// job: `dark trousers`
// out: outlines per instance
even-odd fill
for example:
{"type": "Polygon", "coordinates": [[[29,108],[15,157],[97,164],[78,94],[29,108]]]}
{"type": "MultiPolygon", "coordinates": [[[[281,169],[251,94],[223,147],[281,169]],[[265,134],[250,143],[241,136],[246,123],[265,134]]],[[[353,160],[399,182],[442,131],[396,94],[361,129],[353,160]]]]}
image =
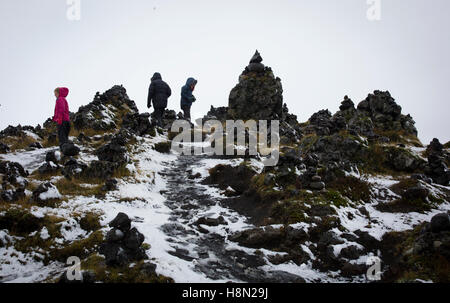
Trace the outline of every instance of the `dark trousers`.
{"type": "Polygon", "coordinates": [[[70,122],[66,121],[62,121],[64,122],[60,125],[58,125],[58,135],[60,147],[61,146],[69,141],[68,140],[68,139],[70,131],[71,125],[70,127],[70,122]]]}
{"type": "Polygon", "coordinates": [[[187,105],[184,105],[181,107],[184,113],[184,118],[189,121],[191,121],[191,116],[190,109],[191,111],[191,106],[187,105]]]}
{"type": "Polygon", "coordinates": [[[156,125],[158,126],[162,126],[162,121],[163,115],[165,111],[165,108],[155,108],[154,111],[153,116],[156,121],[156,125]]]}

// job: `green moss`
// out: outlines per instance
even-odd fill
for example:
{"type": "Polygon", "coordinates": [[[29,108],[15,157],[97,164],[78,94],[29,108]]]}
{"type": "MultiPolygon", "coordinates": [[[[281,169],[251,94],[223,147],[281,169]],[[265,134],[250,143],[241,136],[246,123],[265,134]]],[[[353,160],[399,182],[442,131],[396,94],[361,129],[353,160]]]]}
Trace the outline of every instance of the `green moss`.
{"type": "Polygon", "coordinates": [[[393,232],[388,234],[383,238],[392,237],[399,240],[394,241],[395,245],[394,249],[395,257],[399,258],[399,263],[397,267],[398,272],[394,278],[396,282],[414,282],[418,279],[435,282],[436,283],[450,283],[450,260],[437,251],[425,254],[405,253],[412,250],[415,242],[419,237],[426,223],[414,227],[415,229],[403,232],[393,232]]]}
{"type": "Polygon", "coordinates": [[[343,176],[345,177],[340,177],[329,184],[328,183],[328,188],[337,191],[354,202],[361,202],[359,201],[369,202],[371,198],[371,187],[369,183],[353,176],[343,176]]]}
{"type": "Polygon", "coordinates": [[[66,262],[67,258],[74,256],[78,257],[81,259],[85,258],[96,249],[98,245],[102,243],[104,238],[102,231],[97,231],[92,233],[88,238],[72,242],[72,243],[62,248],[50,250],[50,260],[57,260],[61,262],[66,262]]]}
{"type": "Polygon", "coordinates": [[[333,190],[329,190],[324,193],[324,198],[330,203],[336,206],[337,207],[345,207],[349,206],[349,202],[344,198],[342,196],[339,192],[333,190]]]}
{"type": "Polygon", "coordinates": [[[302,201],[286,201],[275,204],[272,209],[270,215],[273,220],[278,223],[285,224],[283,225],[293,224],[301,222],[305,222],[307,219],[305,215],[307,208],[302,201]]]}
{"type": "Polygon", "coordinates": [[[122,267],[107,267],[103,257],[97,254],[93,254],[83,261],[82,260],[81,269],[90,271],[94,273],[97,281],[105,283],[174,283],[173,279],[143,270],[144,265],[144,261],[137,262],[133,267],[126,266],[122,267]]]}

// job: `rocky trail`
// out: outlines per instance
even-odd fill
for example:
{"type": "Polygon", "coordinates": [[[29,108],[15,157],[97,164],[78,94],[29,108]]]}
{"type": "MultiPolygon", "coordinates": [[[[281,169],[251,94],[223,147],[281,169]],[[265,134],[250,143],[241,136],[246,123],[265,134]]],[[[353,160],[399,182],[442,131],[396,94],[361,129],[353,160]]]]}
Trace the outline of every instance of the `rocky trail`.
{"type": "Polygon", "coordinates": [[[168,182],[168,190],[162,194],[167,198],[165,203],[172,211],[169,219],[170,223],[165,224],[161,228],[166,234],[173,250],[170,254],[195,264],[195,270],[202,273],[212,281],[235,281],[255,283],[265,282],[272,283],[292,282],[305,281],[301,277],[285,272],[271,269],[263,270],[257,268],[266,264],[266,260],[260,255],[253,253],[249,249],[236,247],[227,240],[227,235],[230,231],[229,225],[246,223],[246,218],[226,208],[222,203],[225,198],[213,194],[195,178],[192,172],[202,168],[202,160],[208,159],[207,155],[197,156],[189,156],[181,155],[169,167],[160,173],[168,182]]]}

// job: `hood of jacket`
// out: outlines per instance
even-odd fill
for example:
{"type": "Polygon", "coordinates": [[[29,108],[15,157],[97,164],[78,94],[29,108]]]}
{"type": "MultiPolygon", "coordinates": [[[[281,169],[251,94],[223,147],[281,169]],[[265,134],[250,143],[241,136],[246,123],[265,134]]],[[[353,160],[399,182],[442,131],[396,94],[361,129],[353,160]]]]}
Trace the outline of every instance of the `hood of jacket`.
{"type": "Polygon", "coordinates": [[[188,78],[186,82],[186,84],[189,88],[192,84],[196,85],[198,81],[193,78],[188,78]]]}
{"type": "Polygon", "coordinates": [[[65,87],[60,87],[59,90],[59,97],[64,98],[66,98],[67,97],[69,93],[69,89],[65,87]]]}
{"type": "Polygon", "coordinates": [[[161,74],[157,72],[156,72],[151,79],[151,81],[160,80],[162,80],[161,74]]]}

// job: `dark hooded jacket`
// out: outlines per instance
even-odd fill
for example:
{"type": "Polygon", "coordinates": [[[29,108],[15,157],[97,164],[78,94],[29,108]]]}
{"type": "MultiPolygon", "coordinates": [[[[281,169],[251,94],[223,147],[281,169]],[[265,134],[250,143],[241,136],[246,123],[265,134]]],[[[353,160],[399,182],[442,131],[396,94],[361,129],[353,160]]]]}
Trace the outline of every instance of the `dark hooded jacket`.
{"type": "Polygon", "coordinates": [[[168,103],[168,99],[172,93],[170,88],[168,84],[162,80],[160,73],[155,73],[151,79],[151,83],[149,89],[147,108],[150,108],[152,100],[154,108],[166,108],[168,103]]]}
{"type": "Polygon", "coordinates": [[[188,78],[186,83],[187,84],[182,87],[181,96],[181,107],[186,106],[191,106],[193,102],[197,101],[196,100],[192,93],[191,85],[193,84],[197,84],[197,80],[196,80],[193,78],[188,78]]]}

